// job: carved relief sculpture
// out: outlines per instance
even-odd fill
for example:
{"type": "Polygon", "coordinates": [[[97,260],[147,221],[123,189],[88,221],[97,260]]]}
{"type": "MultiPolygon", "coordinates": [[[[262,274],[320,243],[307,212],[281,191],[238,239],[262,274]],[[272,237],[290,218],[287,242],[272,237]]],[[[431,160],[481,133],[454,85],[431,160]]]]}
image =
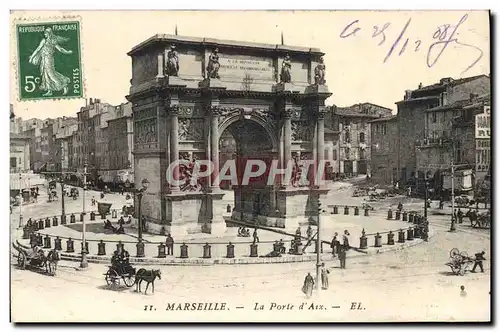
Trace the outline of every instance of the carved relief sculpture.
{"type": "Polygon", "coordinates": [[[179,68],[179,58],[176,50],[176,46],[175,45],[171,45],[170,50],[167,54],[166,69],[166,75],[171,76],[178,76],[179,68]]]}
{"type": "Polygon", "coordinates": [[[320,57],[318,65],[315,68],[315,85],[322,85],[326,84],[325,74],[326,68],[323,57],[320,57]]]}
{"type": "Polygon", "coordinates": [[[304,123],[300,122],[292,121],[291,126],[291,137],[293,141],[308,141],[312,138],[311,131],[311,127],[304,124],[304,123]]]}
{"type": "Polygon", "coordinates": [[[178,136],[181,141],[198,140],[203,140],[203,119],[190,120],[192,119],[179,119],[179,129],[178,136]]]}
{"type": "Polygon", "coordinates": [[[283,83],[290,83],[291,81],[291,59],[289,54],[286,54],[284,59],[282,63],[281,73],[280,78],[280,82],[283,83]]]}
{"type": "Polygon", "coordinates": [[[219,57],[218,52],[219,52],[218,48],[215,48],[209,57],[209,61],[207,67],[207,77],[210,79],[218,79],[220,78],[218,73],[219,67],[220,69],[219,57]]]}
{"type": "Polygon", "coordinates": [[[179,187],[181,191],[196,192],[201,191],[202,187],[200,180],[195,174],[195,170],[200,170],[196,167],[197,163],[196,157],[191,158],[190,153],[179,153],[180,160],[181,159],[189,161],[189,163],[179,165],[179,180],[181,184],[179,187]]]}

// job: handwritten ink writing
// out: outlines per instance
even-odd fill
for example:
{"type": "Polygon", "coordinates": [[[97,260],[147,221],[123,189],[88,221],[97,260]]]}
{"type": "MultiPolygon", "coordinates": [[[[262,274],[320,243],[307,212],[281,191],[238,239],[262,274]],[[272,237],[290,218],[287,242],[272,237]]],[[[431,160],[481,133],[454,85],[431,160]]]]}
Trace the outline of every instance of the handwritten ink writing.
{"type": "MultiPolygon", "coordinates": [[[[400,33],[398,37],[391,47],[385,58],[383,62],[385,63],[389,58],[396,47],[399,43],[401,39],[405,33],[411,21],[411,18],[409,18],[406,24],[403,29],[400,33]]],[[[400,54],[398,55],[401,55],[401,51],[400,54]]]]}
{"type": "Polygon", "coordinates": [[[355,35],[360,29],[361,28],[357,27],[351,32],[347,34],[346,35],[346,31],[352,27],[355,24],[359,22],[359,20],[356,20],[347,25],[341,33],[340,36],[340,38],[346,38],[350,36],[355,36],[355,35]]]}
{"type": "Polygon", "coordinates": [[[449,36],[448,38],[448,30],[452,26],[448,25],[444,25],[438,28],[438,30],[434,33],[433,38],[438,40],[430,45],[427,55],[427,64],[429,68],[433,67],[437,63],[441,56],[450,44],[454,43],[460,45],[467,47],[473,48],[480,52],[479,56],[462,72],[462,74],[466,72],[474,66],[481,59],[483,55],[483,51],[479,48],[475,46],[468,44],[459,42],[455,36],[458,36],[458,30],[461,25],[467,20],[469,14],[464,14],[449,36]],[[433,51],[435,47],[441,47],[441,49],[433,59],[433,51]]]}
{"type": "MultiPolygon", "coordinates": [[[[432,35],[433,43],[432,40],[426,54],[427,65],[430,69],[437,63],[450,44],[462,47],[472,48],[478,52],[478,56],[462,73],[462,74],[474,67],[482,58],[484,54],[483,50],[476,46],[464,42],[458,41],[459,29],[467,20],[469,14],[464,14],[457,25],[445,24],[440,25],[432,35]]],[[[384,64],[389,60],[395,51],[399,48],[398,56],[402,56],[411,46],[410,41],[414,44],[413,52],[420,52],[423,42],[421,38],[411,38],[405,35],[407,35],[412,18],[410,17],[400,32],[398,36],[391,45],[383,61],[384,64]]],[[[372,39],[379,38],[377,46],[382,46],[385,42],[391,38],[389,34],[392,27],[392,23],[388,22],[382,25],[374,25],[371,35],[372,39]]],[[[340,38],[357,37],[357,34],[362,34],[364,30],[360,24],[360,20],[355,20],[344,27],[340,34],[340,38]]]]}
{"type": "Polygon", "coordinates": [[[382,35],[382,39],[379,43],[378,46],[382,45],[385,42],[386,38],[385,31],[390,25],[390,23],[385,23],[381,29],[379,31],[379,27],[378,26],[374,26],[374,31],[372,35],[373,38],[379,36],[377,35],[382,35]]]}

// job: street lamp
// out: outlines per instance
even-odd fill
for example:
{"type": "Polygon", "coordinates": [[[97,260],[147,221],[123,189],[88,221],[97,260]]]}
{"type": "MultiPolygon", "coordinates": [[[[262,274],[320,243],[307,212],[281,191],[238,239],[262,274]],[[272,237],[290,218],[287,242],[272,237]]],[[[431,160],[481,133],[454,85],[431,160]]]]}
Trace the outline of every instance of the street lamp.
{"type": "Polygon", "coordinates": [[[138,203],[138,235],[139,241],[142,241],[142,233],[143,229],[142,220],[141,203],[143,195],[143,194],[147,189],[149,185],[149,182],[146,178],[142,180],[141,184],[142,188],[136,190],[137,197],[138,203]]]}
{"type": "Polygon", "coordinates": [[[320,226],[321,204],[321,203],[318,196],[317,211],[318,211],[317,220],[317,231],[316,252],[316,290],[319,291],[319,286],[321,275],[321,249],[320,226]]]}
{"type": "Polygon", "coordinates": [[[82,195],[83,199],[83,207],[82,212],[84,216],[83,215],[82,224],[82,255],[80,264],[80,268],[84,269],[88,267],[87,255],[86,248],[86,237],[85,208],[85,195],[87,183],[87,167],[88,165],[86,160],[84,164],[84,168],[83,193],[82,195]]]}
{"type": "Polygon", "coordinates": [[[19,221],[19,225],[18,227],[19,229],[23,227],[23,216],[22,211],[23,201],[23,197],[22,184],[21,186],[22,180],[22,173],[19,173],[19,183],[20,201],[20,210],[19,221]]]}

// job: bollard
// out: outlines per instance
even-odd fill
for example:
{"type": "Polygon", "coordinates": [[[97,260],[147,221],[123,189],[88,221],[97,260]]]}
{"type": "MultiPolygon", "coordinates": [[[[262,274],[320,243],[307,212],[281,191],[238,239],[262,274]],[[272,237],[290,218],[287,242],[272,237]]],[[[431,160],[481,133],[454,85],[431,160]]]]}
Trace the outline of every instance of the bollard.
{"type": "Polygon", "coordinates": [[[366,237],[364,229],[363,228],[362,235],[360,238],[360,249],[367,249],[368,245],[367,244],[367,237],[366,237]]]}
{"type": "Polygon", "coordinates": [[[184,242],[180,247],[180,258],[188,258],[188,247],[184,242]]]}
{"type": "Polygon", "coordinates": [[[250,243],[250,257],[258,257],[258,245],[256,243],[252,243],[251,245],[250,243]]]}
{"type": "Polygon", "coordinates": [[[391,220],[393,216],[392,212],[393,211],[389,208],[387,216],[387,220],[391,220]]]}
{"type": "Polygon", "coordinates": [[[44,245],[43,247],[47,249],[51,248],[51,240],[49,235],[46,235],[44,239],[44,245]]]}
{"type": "Polygon", "coordinates": [[[275,252],[279,252],[279,244],[278,242],[274,242],[273,245],[273,251],[275,252]]]}
{"type": "Polygon", "coordinates": [[[395,212],[396,218],[394,219],[399,220],[400,220],[401,216],[401,214],[400,210],[396,210],[396,214],[395,212]]]}
{"type": "MultiPolygon", "coordinates": [[[[51,222],[50,218],[48,216],[45,220],[45,224],[48,224],[46,223],[50,224],[51,222]]],[[[56,226],[58,225],[54,225],[52,226],[56,226]]]]}
{"type": "Polygon", "coordinates": [[[115,208],[113,211],[112,209],[112,218],[117,218],[117,212],[115,208]]]}
{"type": "Polygon", "coordinates": [[[45,219],[45,228],[47,228],[51,227],[51,224],[50,219],[45,219]]]}
{"type": "Polygon", "coordinates": [[[93,221],[95,220],[95,213],[92,211],[90,214],[90,220],[93,221]]]}
{"type": "Polygon", "coordinates": [[[414,239],[414,233],[412,228],[410,228],[412,227],[408,228],[407,233],[407,240],[410,241],[414,239]]]}
{"type": "Polygon", "coordinates": [[[161,242],[158,246],[158,258],[166,258],[166,246],[162,243],[161,242]]]}
{"type": "Polygon", "coordinates": [[[57,236],[55,240],[54,241],[54,249],[57,250],[62,250],[62,240],[57,236]]]}
{"type": "Polygon", "coordinates": [[[101,241],[100,239],[100,242],[98,244],[98,251],[97,255],[101,256],[106,255],[105,244],[102,239],[101,241]]]}
{"type": "Polygon", "coordinates": [[[227,246],[227,253],[226,257],[229,258],[234,258],[234,246],[230,241],[229,244],[227,246]]]}
{"type": "Polygon", "coordinates": [[[413,237],[416,238],[421,238],[420,226],[419,228],[418,224],[416,227],[415,225],[413,237]]]}
{"type": "Polygon", "coordinates": [[[30,242],[29,242],[31,247],[32,247],[37,243],[36,234],[32,233],[30,233],[29,236],[30,242]]]}
{"type": "MultiPolygon", "coordinates": [[[[85,253],[88,254],[89,254],[89,244],[86,240],[85,245],[85,253]]],[[[84,249],[83,242],[81,244],[81,251],[83,252],[84,249]]]]}
{"type": "Polygon", "coordinates": [[[84,220],[84,215],[86,215],[82,212],[80,215],[80,222],[83,222],[84,220]]]}
{"type": "Polygon", "coordinates": [[[408,215],[406,211],[404,211],[402,215],[402,220],[404,221],[408,221],[408,215]]]}
{"type": "Polygon", "coordinates": [[[117,247],[117,251],[120,253],[124,251],[124,244],[120,241],[119,241],[116,246],[117,247]]]}
{"type": "Polygon", "coordinates": [[[61,221],[61,225],[65,225],[67,223],[66,220],[66,215],[61,215],[60,219],[61,221]]]}
{"type": "Polygon", "coordinates": [[[295,255],[302,255],[303,253],[303,245],[301,241],[296,241],[295,246],[295,255]]]}
{"type": "Polygon", "coordinates": [[[394,233],[393,235],[392,231],[390,231],[387,236],[387,244],[390,245],[394,245],[394,233]]]}
{"type": "Polygon", "coordinates": [[[415,222],[414,221],[414,214],[410,212],[409,215],[409,220],[407,220],[411,223],[415,222]]]}
{"type": "Polygon", "coordinates": [[[44,229],[44,222],[41,218],[38,222],[38,229],[44,229]]]}
{"type": "Polygon", "coordinates": [[[370,209],[366,208],[364,210],[364,216],[368,217],[369,215],[369,210],[370,209]]]}
{"type": "Polygon", "coordinates": [[[207,242],[203,247],[203,258],[211,258],[211,247],[207,242]]]}
{"type": "Polygon", "coordinates": [[[70,237],[67,241],[67,250],[65,250],[69,253],[73,253],[74,251],[74,242],[70,237]]]}
{"type": "Polygon", "coordinates": [[[41,234],[38,234],[37,237],[37,245],[41,247],[41,245],[42,247],[44,243],[43,242],[43,238],[41,234]]]}
{"type": "Polygon", "coordinates": [[[71,214],[70,217],[70,223],[75,223],[76,222],[76,218],[74,214],[71,214]]]}
{"type": "Polygon", "coordinates": [[[357,216],[359,215],[359,208],[357,205],[354,210],[354,215],[357,216]]]}
{"type": "Polygon", "coordinates": [[[231,207],[231,206],[229,203],[226,208],[226,213],[231,213],[232,212],[231,207]]]}
{"type": "Polygon", "coordinates": [[[338,206],[335,205],[333,208],[333,214],[338,214],[338,206]]]}
{"type": "Polygon", "coordinates": [[[139,241],[136,245],[136,257],[137,257],[141,258],[145,256],[144,250],[145,246],[141,239],[139,239],[139,241]]]}
{"type": "Polygon", "coordinates": [[[405,241],[405,235],[404,231],[400,229],[398,233],[398,243],[404,243],[405,241]]]}
{"type": "Polygon", "coordinates": [[[349,215],[349,207],[347,206],[345,206],[344,211],[344,215],[349,215]]]}
{"type": "Polygon", "coordinates": [[[380,234],[378,233],[376,233],[375,238],[375,243],[374,247],[382,247],[381,238],[380,234]]]}
{"type": "Polygon", "coordinates": [[[58,226],[58,220],[56,216],[54,216],[52,220],[53,224],[53,226],[58,226]]]}
{"type": "Polygon", "coordinates": [[[27,226],[24,226],[23,229],[23,234],[22,238],[25,239],[29,239],[29,232],[27,226]]]}

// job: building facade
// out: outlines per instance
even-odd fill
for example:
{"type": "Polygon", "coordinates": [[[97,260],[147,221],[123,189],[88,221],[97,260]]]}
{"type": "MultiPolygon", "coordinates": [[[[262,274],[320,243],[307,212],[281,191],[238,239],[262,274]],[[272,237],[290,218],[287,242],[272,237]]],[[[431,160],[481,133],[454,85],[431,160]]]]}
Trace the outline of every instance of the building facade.
{"type": "Polygon", "coordinates": [[[379,118],[388,117],[392,115],[392,109],[369,103],[362,103],[347,107],[337,107],[335,106],[331,108],[331,118],[324,123],[329,131],[325,131],[325,144],[327,148],[325,155],[330,161],[330,166],[329,173],[334,174],[332,178],[362,174],[369,174],[371,170],[371,132],[370,121],[379,118]]]}
{"type": "MultiPolygon", "coordinates": [[[[398,126],[398,167],[399,179],[403,184],[416,176],[417,172],[428,172],[430,167],[423,167],[427,164],[449,164],[454,152],[448,148],[441,148],[443,144],[448,147],[447,142],[451,141],[453,118],[459,116],[457,107],[464,106],[472,93],[482,95],[490,92],[490,77],[483,75],[460,79],[444,78],[438,83],[424,87],[420,84],[417,90],[407,90],[404,100],[397,102],[398,110],[397,118],[398,126]]],[[[466,153],[460,155],[466,158],[466,153]]],[[[466,150],[459,147],[462,152],[466,150]]]]}
{"type": "Polygon", "coordinates": [[[399,180],[397,168],[398,166],[398,131],[397,116],[393,115],[388,117],[381,118],[370,121],[371,143],[371,174],[372,180],[379,184],[386,185],[392,185],[399,180]]]}
{"type": "Polygon", "coordinates": [[[31,163],[30,160],[30,138],[21,135],[16,133],[11,133],[10,138],[10,173],[24,173],[29,171],[31,163]]]}

